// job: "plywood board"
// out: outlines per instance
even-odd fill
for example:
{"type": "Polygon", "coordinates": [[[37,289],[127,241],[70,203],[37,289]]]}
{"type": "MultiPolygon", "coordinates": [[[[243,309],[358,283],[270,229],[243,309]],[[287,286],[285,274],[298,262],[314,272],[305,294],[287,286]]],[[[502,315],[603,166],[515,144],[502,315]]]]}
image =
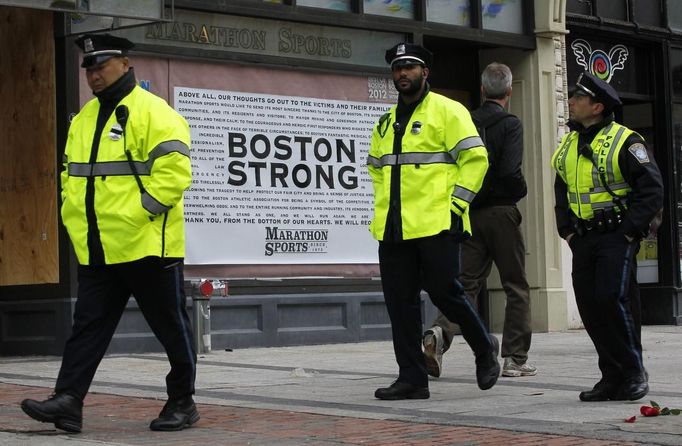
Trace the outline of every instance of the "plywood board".
{"type": "Polygon", "coordinates": [[[0,286],[7,285],[58,283],[57,178],[54,42],[52,13],[20,8],[0,7],[0,95],[3,105],[0,109],[0,286]]]}

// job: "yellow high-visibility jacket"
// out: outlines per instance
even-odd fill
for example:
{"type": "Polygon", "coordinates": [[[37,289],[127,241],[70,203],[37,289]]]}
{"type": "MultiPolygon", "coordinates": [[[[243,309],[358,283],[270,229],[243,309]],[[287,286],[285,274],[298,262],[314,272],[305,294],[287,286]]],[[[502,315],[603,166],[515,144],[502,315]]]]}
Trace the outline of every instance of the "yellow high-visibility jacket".
{"type": "Polygon", "coordinates": [[[100,103],[97,99],[90,100],[71,122],[64,157],[64,170],[61,175],[62,199],[61,215],[74,247],[79,263],[85,265],[91,264],[88,242],[88,218],[85,200],[88,180],[94,181],[94,219],[90,215],[90,224],[97,227],[104,254],[104,264],[113,264],[133,261],[149,256],[183,258],[185,253],[183,193],[191,184],[191,167],[189,154],[190,134],[187,121],[160,98],[137,86],[117,104],[128,106],[129,114],[124,137],[116,132],[117,120],[114,112],[108,119],[101,134],[96,162],[91,163],[90,159],[100,103]],[[129,150],[144,190],[140,191],[124,149],[129,150]]]}
{"type": "Polygon", "coordinates": [[[368,158],[369,173],[373,181],[375,202],[373,219],[368,229],[377,240],[383,240],[389,208],[392,201],[399,200],[402,232],[402,240],[431,236],[451,228],[451,211],[461,217],[464,231],[470,233],[468,213],[469,205],[479,191],[488,168],[487,153],[468,111],[462,104],[430,91],[413,112],[402,139],[400,153],[394,153],[394,124],[396,120],[396,105],[374,127],[368,158]],[[391,169],[401,169],[399,196],[391,196],[391,169]]]}
{"type": "Polygon", "coordinates": [[[553,155],[551,162],[553,168],[567,185],[568,201],[572,212],[581,219],[589,220],[593,218],[597,209],[606,209],[615,207],[613,198],[604,186],[603,179],[614,194],[623,199],[622,206],[627,207],[626,197],[631,190],[630,185],[625,181],[618,162],[620,151],[628,137],[635,132],[617,123],[613,122],[602,129],[590,143],[593,160],[581,154],[578,145],[578,133],[574,131],[570,132],[564,136],[558,148],[553,155]]]}

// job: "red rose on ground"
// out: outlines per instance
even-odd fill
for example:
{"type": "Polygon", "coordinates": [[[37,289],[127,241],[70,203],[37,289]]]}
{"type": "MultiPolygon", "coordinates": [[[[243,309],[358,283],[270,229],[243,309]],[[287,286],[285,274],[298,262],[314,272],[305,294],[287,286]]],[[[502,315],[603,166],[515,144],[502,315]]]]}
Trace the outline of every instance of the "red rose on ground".
{"type": "Polygon", "coordinates": [[[652,417],[660,415],[661,411],[659,407],[653,407],[645,405],[644,405],[640,407],[640,412],[643,416],[648,417],[652,417]]]}

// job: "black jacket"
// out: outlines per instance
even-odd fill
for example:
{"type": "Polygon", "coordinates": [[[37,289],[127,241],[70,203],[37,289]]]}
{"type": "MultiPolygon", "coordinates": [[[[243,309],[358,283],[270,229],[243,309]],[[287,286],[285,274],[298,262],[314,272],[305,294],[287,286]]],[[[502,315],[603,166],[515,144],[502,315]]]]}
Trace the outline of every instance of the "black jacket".
{"type": "MultiPolygon", "coordinates": [[[[618,230],[626,235],[638,239],[647,235],[650,223],[658,211],[663,205],[663,186],[662,179],[658,166],[649,152],[649,162],[641,162],[627,149],[634,144],[647,144],[638,134],[633,134],[626,139],[619,153],[618,162],[624,178],[632,190],[627,198],[627,212],[618,230]]],[[[576,217],[570,209],[567,194],[567,186],[558,174],[555,179],[555,211],[558,233],[564,239],[571,233],[575,232],[572,225],[576,217]]],[[[591,143],[599,131],[614,120],[612,114],[599,123],[587,128],[575,123],[569,123],[569,128],[579,133],[578,147],[591,143]]]]}
{"type": "MultiPolygon", "coordinates": [[[[527,195],[527,185],[521,169],[523,154],[523,129],[520,121],[515,115],[510,115],[488,128],[485,133],[485,143],[489,153],[490,166],[488,170],[481,189],[471,204],[471,208],[478,208],[499,205],[513,205],[527,195]]],[[[483,105],[471,113],[473,119],[477,126],[494,114],[504,113],[503,107],[494,101],[486,101],[483,105]]]]}

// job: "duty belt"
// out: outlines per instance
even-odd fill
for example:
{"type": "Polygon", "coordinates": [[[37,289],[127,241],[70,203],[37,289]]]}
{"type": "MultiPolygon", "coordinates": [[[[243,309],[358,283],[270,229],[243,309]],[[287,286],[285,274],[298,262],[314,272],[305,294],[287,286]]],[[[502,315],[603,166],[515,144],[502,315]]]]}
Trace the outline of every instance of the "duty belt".
{"type": "Polygon", "coordinates": [[[595,211],[595,217],[591,219],[583,219],[575,218],[573,225],[573,227],[576,233],[581,236],[585,235],[588,231],[596,230],[600,232],[610,232],[616,230],[622,221],[622,214],[615,208],[608,209],[600,209],[595,211]]]}

